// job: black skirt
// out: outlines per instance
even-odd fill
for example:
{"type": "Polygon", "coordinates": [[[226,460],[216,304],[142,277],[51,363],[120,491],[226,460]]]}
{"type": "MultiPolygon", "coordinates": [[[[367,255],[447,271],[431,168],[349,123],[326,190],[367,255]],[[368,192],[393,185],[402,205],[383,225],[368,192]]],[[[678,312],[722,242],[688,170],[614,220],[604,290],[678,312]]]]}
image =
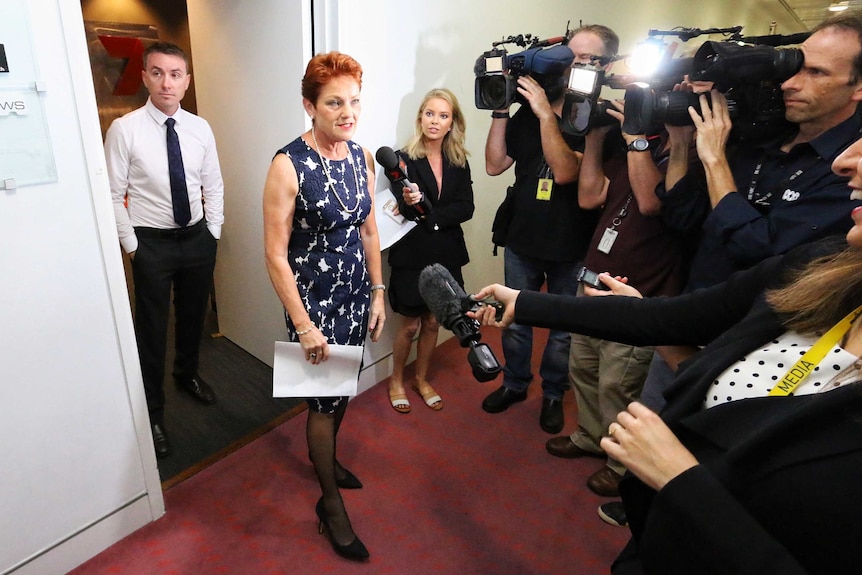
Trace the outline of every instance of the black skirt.
{"type": "MultiPolygon", "coordinates": [[[[409,317],[419,317],[430,312],[421,297],[418,286],[418,282],[421,269],[401,268],[391,268],[390,283],[388,289],[390,305],[396,313],[409,317]]],[[[464,282],[460,266],[454,269],[446,267],[463,290],[464,282]]]]}

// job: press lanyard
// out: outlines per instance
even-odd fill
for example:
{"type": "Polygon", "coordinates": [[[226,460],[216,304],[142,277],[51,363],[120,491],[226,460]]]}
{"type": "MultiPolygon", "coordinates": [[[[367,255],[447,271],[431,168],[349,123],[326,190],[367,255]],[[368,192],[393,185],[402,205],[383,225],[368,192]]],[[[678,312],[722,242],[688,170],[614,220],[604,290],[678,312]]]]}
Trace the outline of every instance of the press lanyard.
{"type": "Polygon", "coordinates": [[[630,193],[627,198],[624,205],[621,209],[616,217],[612,220],[610,229],[616,230],[621,224],[623,219],[627,216],[629,206],[634,194],[630,193]]]}
{"type": "Polygon", "coordinates": [[[853,322],[862,312],[862,306],[859,306],[828,331],[796,362],[770,391],[769,396],[788,396],[800,385],[836,344],[838,344],[849,330],[853,322]]]}
{"type": "Polygon", "coordinates": [[[798,169],[788,177],[784,179],[771,190],[762,195],[757,194],[756,190],[760,177],[764,162],[765,154],[757,164],[754,170],[748,192],[748,200],[756,205],[770,206],[769,200],[772,196],[775,189],[783,191],[795,180],[801,176],[807,170],[815,166],[823,160],[818,155],[810,165],[798,169]]]}

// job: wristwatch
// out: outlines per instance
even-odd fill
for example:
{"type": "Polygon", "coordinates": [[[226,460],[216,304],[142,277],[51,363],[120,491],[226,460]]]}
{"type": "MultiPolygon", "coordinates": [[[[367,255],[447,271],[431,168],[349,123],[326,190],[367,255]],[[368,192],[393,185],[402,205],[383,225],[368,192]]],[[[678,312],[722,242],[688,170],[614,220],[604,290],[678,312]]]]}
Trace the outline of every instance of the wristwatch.
{"type": "Polygon", "coordinates": [[[639,152],[648,151],[649,147],[649,142],[644,138],[637,138],[627,145],[627,151],[635,151],[639,152]]]}

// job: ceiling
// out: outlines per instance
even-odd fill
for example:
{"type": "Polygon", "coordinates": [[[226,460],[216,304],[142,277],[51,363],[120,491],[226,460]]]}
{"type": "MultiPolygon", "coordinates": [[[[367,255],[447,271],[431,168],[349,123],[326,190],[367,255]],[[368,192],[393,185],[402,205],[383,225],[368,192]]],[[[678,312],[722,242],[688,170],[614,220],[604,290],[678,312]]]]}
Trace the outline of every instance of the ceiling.
{"type": "MultiPolygon", "coordinates": [[[[820,22],[834,13],[828,11],[827,9],[833,2],[829,0],[777,0],[780,4],[784,5],[805,28],[810,30],[820,22]]],[[[852,9],[862,8],[862,0],[846,0],[845,3],[852,9]]]]}

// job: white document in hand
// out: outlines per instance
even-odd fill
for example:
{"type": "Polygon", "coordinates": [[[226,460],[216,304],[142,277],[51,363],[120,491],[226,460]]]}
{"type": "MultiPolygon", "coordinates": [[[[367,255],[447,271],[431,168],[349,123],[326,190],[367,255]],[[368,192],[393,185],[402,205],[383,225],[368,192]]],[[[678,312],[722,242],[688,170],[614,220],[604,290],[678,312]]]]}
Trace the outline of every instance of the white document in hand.
{"type": "Polygon", "coordinates": [[[396,243],[417,225],[416,223],[408,220],[403,216],[399,214],[394,214],[397,207],[397,202],[391,191],[387,188],[382,190],[375,195],[375,215],[380,243],[380,250],[382,251],[390,247],[396,243]]]}
{"type": "Polygon", "coordinates": [[[315,365],[307,361],[299,342],[284,342],[276,341],[273,372],[273,397],[312,397],[353,396],[357,395],[357,384],[364,346],[350,346],[329,344],[329,359],[325,362],[315,365]]]}

